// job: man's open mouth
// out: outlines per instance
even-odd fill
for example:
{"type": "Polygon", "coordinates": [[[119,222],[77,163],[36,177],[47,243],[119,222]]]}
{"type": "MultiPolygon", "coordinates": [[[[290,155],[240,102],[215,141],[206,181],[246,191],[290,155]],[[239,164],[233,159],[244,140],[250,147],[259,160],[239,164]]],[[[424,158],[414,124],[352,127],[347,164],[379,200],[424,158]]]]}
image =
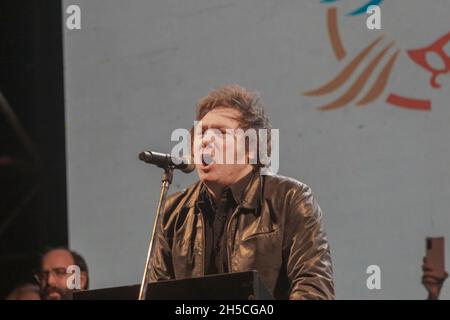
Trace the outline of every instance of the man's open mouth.
{"type": "Polygon", "coordinates": [[[206,167],[213,164],[214,163],[214,159],[212,154],[210,153],[203,153],[202,156],[202,163],[204,167],[206,167]]]}

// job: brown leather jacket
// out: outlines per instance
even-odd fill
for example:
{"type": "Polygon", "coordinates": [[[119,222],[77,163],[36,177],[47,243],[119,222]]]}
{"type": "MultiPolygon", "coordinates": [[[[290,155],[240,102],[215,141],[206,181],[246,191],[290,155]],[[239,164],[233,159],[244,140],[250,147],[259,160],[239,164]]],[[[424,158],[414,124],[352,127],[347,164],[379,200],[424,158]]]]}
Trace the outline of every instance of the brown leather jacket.
{"type": "MultiPolygon", "coordinates": [[[[226,227],[227,247],[229,270],[235,272],[257,270],[267,287],[277,299],[334,299],[333,273],[329,248],[322,220],[322,212],[309,187],[293,179],[276,175],[265,175],[255,174],[249,184],[241,202],[232,215],[229,223],[226,227]]],[[[150,269],[150,281],[186,278],[204,275],[204,243],[203,216],[197,203],[202,183],[198,182],[182,192],[171,195],[167,200],[161,222],[158,227],[150,269]]]]}

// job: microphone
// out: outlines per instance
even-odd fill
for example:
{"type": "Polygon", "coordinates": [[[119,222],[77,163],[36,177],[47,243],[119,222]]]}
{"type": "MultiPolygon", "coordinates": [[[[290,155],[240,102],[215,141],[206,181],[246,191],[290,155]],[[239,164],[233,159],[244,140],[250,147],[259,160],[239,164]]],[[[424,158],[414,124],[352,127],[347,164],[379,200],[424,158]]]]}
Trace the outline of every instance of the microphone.
{"type": "Polygon", "coordinates": [[[183,158],[175,157],[169,154],[162,153],[150,151],[144,151],[139,154],[139,160],[143,161],[147,163],[152,164],[164,169],[169,167],[173,167],[174,169],[178,169],[185,173],[190,173],[195,169],[195,165],[189,163],[187,159],[183,158]]]}

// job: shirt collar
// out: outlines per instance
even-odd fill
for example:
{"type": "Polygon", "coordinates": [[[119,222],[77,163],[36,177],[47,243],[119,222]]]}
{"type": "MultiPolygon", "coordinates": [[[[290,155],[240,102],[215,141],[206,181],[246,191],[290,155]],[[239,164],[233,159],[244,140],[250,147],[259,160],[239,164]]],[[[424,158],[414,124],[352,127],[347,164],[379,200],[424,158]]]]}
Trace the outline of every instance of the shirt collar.
{"type": "MultiPolygon", "coordinates": [[[[253,170],[250,174],[246,176],[238,182],[244,182],[245,178],[249,179],[248,183],[242,190],[242,195],[241,200],[243,201],[238,202],[243,208],[252,209],[258,209],[262,204],[263,182],[263,178],[261,175],[259,170],[253,170]]],[[[206,186],[202,182],[198,181],[193,188],[191,195],[187,201],[183,206],[188,208],[197,206],[198,204],[203,205],[206,199],[206,186]]],[[[235,193],[239,195],[240,193],[233,192],[233,198],[235,193]]],[[[237,187],[236,189],[241,189],[237,187]]]]}
{"type": "MultiPolygon", "coordinates": [[[[239,205],[249,208],[255,208],[256,204],[255,200],[257,200],[256,194],[254,194],[256,190],[250,190],[253,184],[255,175],[256,176],[260,174],[257,171],[253,170],[238,181],[232,185],[224,188],[222,193],[231,191],[234,201],[239,205]]],[[[205,202],[208,198],[212,199],[212,198],[204,183],[202,183],[199,200],[201,202],[205,202]]]]}

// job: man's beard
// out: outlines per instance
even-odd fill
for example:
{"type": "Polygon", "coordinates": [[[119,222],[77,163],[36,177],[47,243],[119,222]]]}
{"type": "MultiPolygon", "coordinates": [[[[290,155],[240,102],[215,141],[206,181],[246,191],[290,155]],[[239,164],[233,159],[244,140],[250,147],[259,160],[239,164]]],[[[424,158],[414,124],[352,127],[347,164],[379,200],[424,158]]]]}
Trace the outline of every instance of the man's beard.
{"type": "Polygon", "coordinates": [[[52,300],[56,299],[65,300],[71,300],[72,298],[72,294],[71,290],[64,290],[60,288],[56,287],[49,287],[45,289],[42,294],[42,298],[46,300],[52,300]],[[59,297],[57,298],[53,295],[52,297],[52,293],[58,293],[59,295],[59,297]]]}

